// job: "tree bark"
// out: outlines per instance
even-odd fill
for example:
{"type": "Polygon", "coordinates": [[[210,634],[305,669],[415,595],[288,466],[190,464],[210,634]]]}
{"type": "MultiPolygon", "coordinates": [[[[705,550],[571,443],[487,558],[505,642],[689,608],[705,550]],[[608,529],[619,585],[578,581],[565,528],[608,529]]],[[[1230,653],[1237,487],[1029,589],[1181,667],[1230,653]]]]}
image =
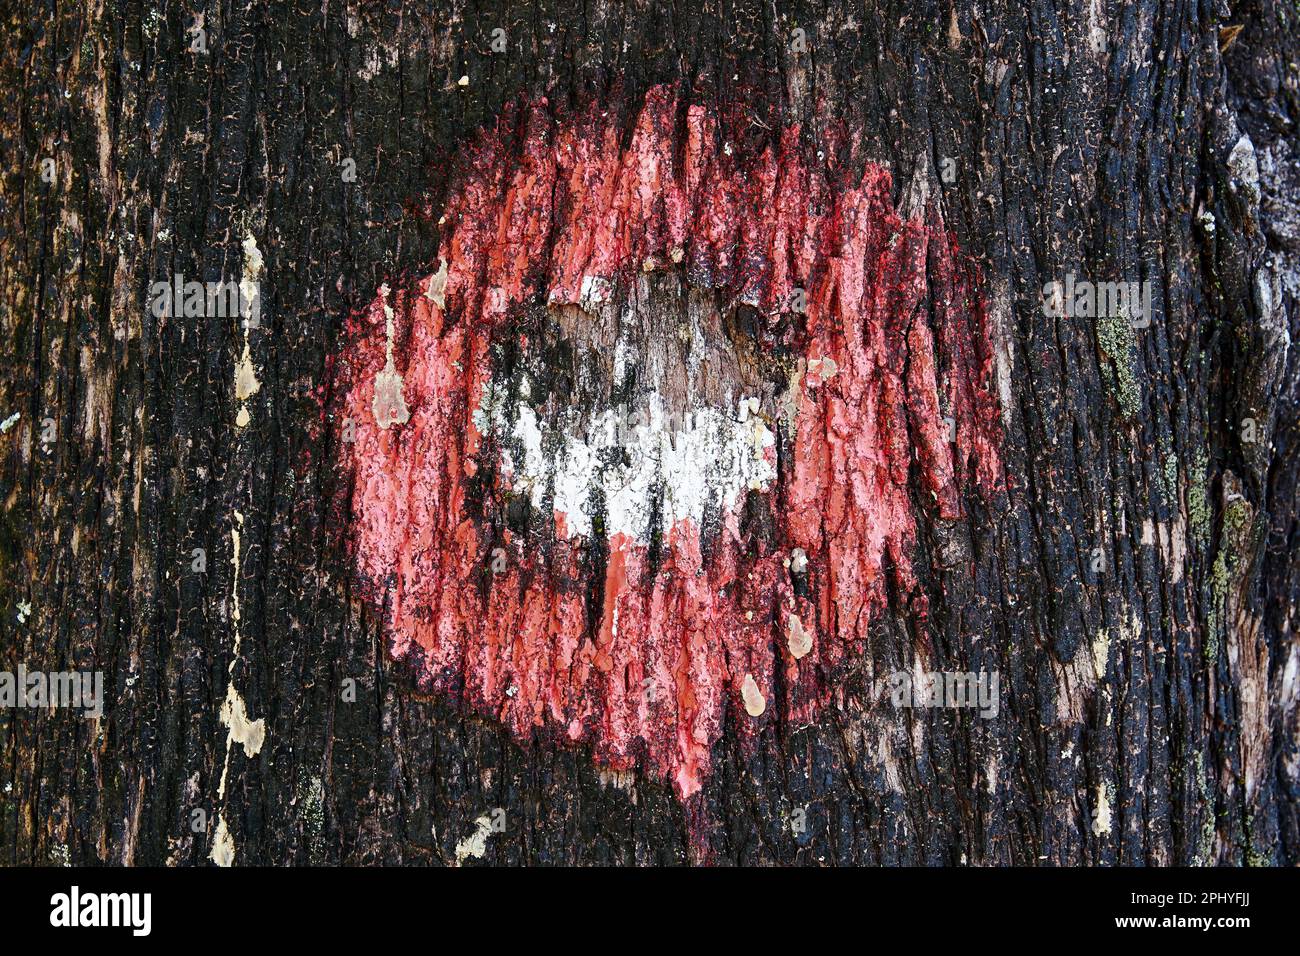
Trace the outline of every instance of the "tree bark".
{"type": "MultiPolygon", "coordinates": [[[[110,3],[4,10],[0,238],[4,372],[0,380],[0,669],[103,671],[104,716],[51,707],[0,709],[0,853],[7,864],[972,864],[1294,864],[1300,861],[1299,493],[1300,177],[1297,11],[1290,3],[1038,2],[771,5],[291,3],[234,2],[196,7],[110,3]],[[349,527],[357,487],[336,427],[348,319],[373,308],[380,285],[438,273],[447,232],[437,214],[469,168],[466,149],[525,100],[557,113],[597,104],[629,135],[649,92],[669,85],[724,116],[748,109],[804,130],[799,155],[815,166],[839,124],[862,138],[845,162],[889,170],[892,205],[905,209],[912,183],[932,183],[953,243],[976,262],[991,354],[1002,490],[987,501],[965,489],[958,520],[922,508],[910,559],[927,612],[893,586],[814,720],[797,720],[781,705],[751,734],[740,694],[728,698],[701,791],[688,800],[646,765],[613,773],[587,745],[526,738],[392,658],[384,595],[359,579],[349,527]],[[1045,316],[1042,288],[1069,275],[1153,283],[1150,326],[1045,316]],[[883,674],[916,669],[1000,674],[1000,713],[892,707],[879,691],[883,674]],[[260,323],[152,314],[149,287],[179,274],[204,282],[250,279],[260,287],[260,323]]],[[[764,120],[738,148],[758,154],[782,133],[764,120]]],[[[788,549],[775,518],[750,530],[761,548],[788,549]]],[[[906,479],[916,501],[929,496],[915,465],[906,479]]]]}

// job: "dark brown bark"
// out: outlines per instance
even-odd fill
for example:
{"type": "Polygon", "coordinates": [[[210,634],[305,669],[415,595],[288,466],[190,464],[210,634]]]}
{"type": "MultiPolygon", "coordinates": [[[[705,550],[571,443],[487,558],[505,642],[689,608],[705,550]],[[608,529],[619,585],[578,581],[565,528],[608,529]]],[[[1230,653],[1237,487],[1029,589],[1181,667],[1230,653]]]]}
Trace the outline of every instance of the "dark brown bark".
{"type": "MultiPolygon", "coordinates": [[[[1296,627],[1300,378],[1300,169],[1294,4],[1039,2],[770,5],[324,3],[4,7],[0,193],[0,419],[21,416],[0,438],[0,669],[102,669],[108,698],[100,721],[62,710],[0,710],[0,857],[7,863],[206,864],[221,814],[241,863],[452,863],[482,814],[504,811],[480,859],[496,863],[662,863],[682,861],[903,864],[1293,864],[1300,860],[1300,642],[1296,627]],[[868,133],[872,154],[907,184],[920,156],[956,162],[941,197],[948,226],[981,262],[1003,371],[1007,509],[928,526],[922,544],[937,669],[997,668],[1003,688],[1000,719],[872,708],[862,679],[813,728],[771,727],[752,754],[724,735],[692,842],[685,809],[659,781],[603,776],[581,750],[518,746],[497,726],[420,695],[386,657],[377,615],[359,599],[335,524],[346,492],[319,403],[344,320],[392,276],[436,271],[438,224],[411,212],[421,199],[442,197],[456,148],[521,94],[635,103],[653,83],[681,81],[724,104],[759,96],[813,126],[823,106],[868,133]],[[245,337],[236,320],[157,321],[146,308],[149,283],[179,273],[210,281],[239,276],[249,233],[265,258],[262,327],[247,338],[261,384],[256,427],[236,428],[235,375],[245,337]],[[1147,330],[1044,319],[1038,290],[1067,273],[1153,279],[1156,316],[1147,330]],[[229,744],[219,714],[232,674],[266,738],[255,757],[229,744]],[[806,29],[809,51],[791,50],[793,28],[806,29]],[[206,572],[191,571],[194,548],[206,550],[206,572]]],[[[914,633],[901,607],[873,623],[870,654],[880,667],[910,666],[914,633]]]]}

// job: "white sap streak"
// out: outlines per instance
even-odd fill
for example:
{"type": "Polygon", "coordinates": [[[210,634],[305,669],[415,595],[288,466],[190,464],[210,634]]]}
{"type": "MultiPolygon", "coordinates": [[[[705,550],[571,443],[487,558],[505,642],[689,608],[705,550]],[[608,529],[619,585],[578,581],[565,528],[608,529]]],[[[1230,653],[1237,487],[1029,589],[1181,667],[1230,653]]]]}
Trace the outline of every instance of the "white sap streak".
{"type": "MultiPolygon", "coordinates": [[[[234,671],[242,649],[241,609],[239,595],[239,583],[241,571],[243,514],[234,512],[235,524],[231,527],[232,553],[231,617],[235,631],[232,658],[228,668],[229,680],[225,699],[220,710],[220,721],[228,730],[223,767],[218,790],[218,801],[224,804],[232,750],[235,743],[239,743],[250,758],[258,754],[265,740],[265,723],[263,719],[249,720],[245,702],[234,685],[234,671]]],[[[235,845],[222,811],[219,811],[213,845],[209,858],[219,866],[231,866],[235,858],[235,845]]]]}
{"type": "MultiPolygon", "coordinates": [[[[249,341],[249,328],[245,322],[243,350],[240,360],[236,367],[235,381],[236,399],[240,406],[236,418],[236,427],[243,428],[249,424],[251,418],[246,401],[260,390],[260,385],[252,359],[249,341]]],[[[241,303],[255,303],[254,307],[260,316],[261,301],[260,296],[261,285],[260,280],[264,266],[264,260],[251,231],[242,243],[243,253],[243,270],[239,286],[241,303]]],[[[244,306],[244,320],[249,319],[252,310],[244,306]]]]}

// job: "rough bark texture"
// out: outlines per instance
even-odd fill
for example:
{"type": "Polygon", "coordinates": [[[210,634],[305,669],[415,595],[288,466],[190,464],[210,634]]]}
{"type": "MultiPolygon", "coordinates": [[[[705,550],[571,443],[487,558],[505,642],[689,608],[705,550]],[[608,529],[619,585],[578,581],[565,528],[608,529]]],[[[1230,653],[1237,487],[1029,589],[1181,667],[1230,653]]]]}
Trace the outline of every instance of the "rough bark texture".
{"type": "MultiPolygon", "coordinates": [[[[0,456],[0,670],[103,670],[107,701],[100,720],[63,709],[0,710],[0,850],[6,863],[440,863],[1293,864],[1300,860],[1300,645],[1293,608],[1300,593],[1300,354],[1300,171],[1297,10],[1293,3],[1027,2],[789,5],[334,3],[6,5],[0,73],[0,316],[3,350],[0,456]],[[810,723],[779,711],[755,733],[728,732],[748,719],[737,697],[726,705],[703,791],[685,802],[655,773],[601,770],[587,747],[526,740],[392,662],[383,610],[359,584],[346,526],[353,487],[332,415],[345,322],[373,303],[378,286],[438,272],[441,209],[463,148],[523,97],[565,107],[606,102],[630,130],[648,90],[675,83],[725,116],[751,108],[800,128],[806,161],[888,168],[896,206],[928,163],[946,228],[978,263],[991,337],[1005,495],[989,508],[967,494],[959,519],[922,507],[911,562],[929,611],[891,592],[829,703],[810,723]],[[919,666],[928,671],[999,671],[1002,707],[993,721],[962,710],[895,709],[879,692],[880,675],[919,666]],[[1153,283],[1152,324],[1045,318],[1040,289],[1069,275],[1153,283]],[[251,279],[261,284],[261,321],[152,316],[148,289],[178,273],[204,281],[251,279]],[[857,150],[835,138],[840,125],[863,137],[857,150]]],[[[743,148],[760,152],[780,131],[754,122],[743,148]]]]}

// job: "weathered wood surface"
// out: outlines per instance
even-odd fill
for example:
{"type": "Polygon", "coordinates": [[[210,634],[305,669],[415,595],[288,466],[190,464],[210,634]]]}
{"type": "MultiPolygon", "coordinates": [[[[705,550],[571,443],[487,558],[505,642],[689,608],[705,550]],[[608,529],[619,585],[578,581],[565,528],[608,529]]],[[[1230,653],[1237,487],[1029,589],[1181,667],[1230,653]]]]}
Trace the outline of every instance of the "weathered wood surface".
{"type": "MultiPolygon", "coordinates": [[[[0,419],[20,415],[0,439],[0,669],[102,669],[108,698],[101,720],[62,710],[0,710],[0,850],[6,863],[204,864],[224,845],[234,863],[907,863],[1295,863],[1300,857],[1300,642],[1296,630],[1300,375],[1291,342],[1300,332],[1300,168],[1294,4],[1040,2],[772,5],[327,3],[4,5],[0,191],[0,419]],[[415,207],[444,197],[456,149],[521,95],[636,102],[652,84],[680,81],[722,105],[758,95],[809,125],[824,108],[862,130],[901,194],[921,156],[955,159],[956,180],[941,187],[946,225],[981,263],[1001,371],[1007,506],[925,526],[918,564],[928,598],[932,670],[998,669],[1003,697],[997,721],[951,711],[900,711],[872,702],[864,671],[811,727],[769,725],[752,750],[724,735],[695,820],[660,781],[601,773],[581,749],[518,745],[499,726],[420,695],[386,656],[377,614],[360,600],[336,524],[348,490],[321,403],[345,318],[371,301],[380,282],[437,270],[438,225],[415,207]],[[210,282],[247,273],[250,234],[263,261],[261,328],[245,332],[236,320],[157,319],[147,309],[149,283],[179,273],[210,282]],[[1149,329],[1044,319],[1038,290],[1069,272],[1154,280],[1155,317],[1149,329]],[[235,389],[246,343],[258,384],[242,428],[235,389]],[[232,685],[259,730],[220,716],[232,685]],[[499,809],[504,828],[475,844],[476,820],[499,809]],[[808,50],[792,49],[793,28],[806,30],[808,50]]],[[[873,622],[867,655],[877,671],[913,666],[916,632],[901,607],[873,622]]]]}

